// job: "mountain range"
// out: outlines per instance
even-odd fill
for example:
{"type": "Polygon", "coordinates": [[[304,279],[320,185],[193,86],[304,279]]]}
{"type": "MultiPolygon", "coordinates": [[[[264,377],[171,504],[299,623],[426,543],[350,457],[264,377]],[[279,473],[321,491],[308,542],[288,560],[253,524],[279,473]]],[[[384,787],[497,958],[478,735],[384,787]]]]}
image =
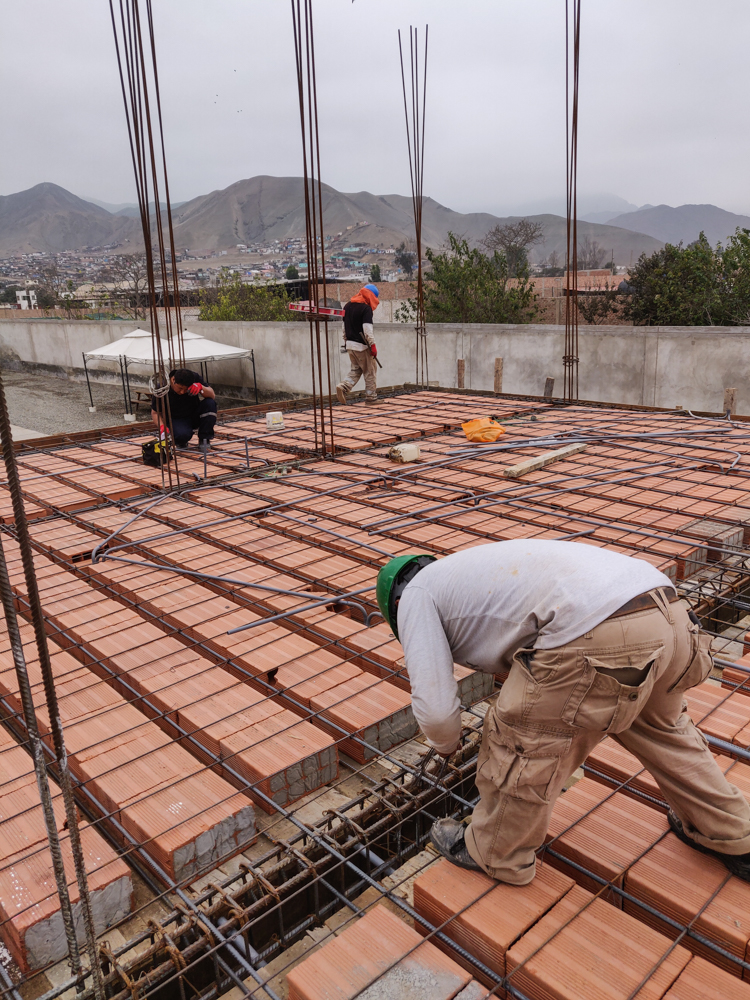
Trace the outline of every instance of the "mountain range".
{"type": "MultiPolygon", "coordinates": [[[[261,176],[250,178],[174,206],[173,212],[176,247],[212,251],[236,246],[305,236],[303,184],[302,178],[261,176]]],[[[22,192],[0,197],[0,257],[32,252],[56,252],[119,242],[121,252],[143,246],[140,225],[131,205],[111,205],[113,211],[77,196],[53,183],[43,183],[22,192]]],[[[630,264],[643,252],[651,253],[665,242],[691,242],[703,228],[711,241],[724,240],[739,226],[750,226],[750,218],[734,215],[712,205],[700,206],[649,206],[617,215],[606,224],[578,219],[579,241],[594,240],[619,263],[630,264]]],[[[326,234],[351,233],[351,241],[386,247],[414,239],[411,197],[400,195],[376,195],[368,192],[344,193],[322,184],[324,222],[326,234]]],[[[423,206],[423,243],[436,249],[445,244],[449,230],[475,244],[492,227],[514,221],[524,216],[499,217],[488,213],[458,213],[426,197],[423,206]]],[[[526,216],[543,225],[546,240],[533,254],[538,260],[555,251],[560,259],[565,255],[566,223],[563,217],[549,212],[526,216]]]]}
{"type": "Polygon", "coordinates": [[[718,242],[725,244],[737,227],[750,229],[750,217],[729,212],[710,204],[703,205],[685,205],[675,208],[667,205],[651,206],[644,206],[640,209],[608,219],[609,225],[628,229],[649,235],[664,243],[689,243],[696,239],[700,232],[704,232],[709,242],[714,245],[718,242]]]}

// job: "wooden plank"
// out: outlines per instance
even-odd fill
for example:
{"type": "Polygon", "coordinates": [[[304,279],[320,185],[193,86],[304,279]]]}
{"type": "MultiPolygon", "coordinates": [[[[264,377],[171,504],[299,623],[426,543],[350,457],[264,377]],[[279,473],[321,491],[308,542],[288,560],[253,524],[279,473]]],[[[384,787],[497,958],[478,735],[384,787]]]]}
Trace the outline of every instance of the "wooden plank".
{"type": "Polygon", "coordinates": [[[508,478],[517,478],[529,472],[535,471],[563,458],[581,451],[587,447],[587,443],[576,443],[554,451],[544,453],[538,456],[526,460],[518,464],[507,468],[503,471],[503,475],[508,478]]]}

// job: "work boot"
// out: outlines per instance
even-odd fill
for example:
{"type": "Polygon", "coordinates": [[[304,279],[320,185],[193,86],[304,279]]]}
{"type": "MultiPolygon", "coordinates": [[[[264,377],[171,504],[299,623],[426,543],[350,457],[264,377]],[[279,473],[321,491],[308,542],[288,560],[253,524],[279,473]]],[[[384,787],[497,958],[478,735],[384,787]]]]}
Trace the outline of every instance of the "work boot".
{"type": "Polygon", "coordinates": [[[343,405],[347,405],[347,400],[348,390],[347,386],[341,383],[336,386],[336,392],[339,403],[343,405]]]}
{"type": "Polygon", "coordinates": [[[670,808],[668,812],[668,820],[670,827],[676,836],[683,842],[700,852],[716,858],[724,864],[731,874],[745,881],[750,882],[750,853],[735,855],[727,854],[704,846],[696,842],[685,830],[682,822],[670,808]]]}
{"type": "Polygon", "coordinates": [[[484,871],[474,860],[469,853],[465,843],[465,826],[456,820],[449,818],[444,818],[434,822],[431,829],[430,834],[433,845],[440,854],[453,864],[466,869],[477,871],[484,871]]]}
{"type": "Polygon", "coordinates": [[[376,396],[371,397],[365,397],[365,405],[374,405],[378,403],[380,399],[376,396]]]}

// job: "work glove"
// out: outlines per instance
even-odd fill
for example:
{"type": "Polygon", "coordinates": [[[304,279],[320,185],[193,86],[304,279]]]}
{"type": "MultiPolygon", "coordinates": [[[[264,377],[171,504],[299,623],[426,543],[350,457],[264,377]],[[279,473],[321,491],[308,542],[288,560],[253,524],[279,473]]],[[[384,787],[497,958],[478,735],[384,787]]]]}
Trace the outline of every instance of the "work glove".
{"type": "Polygon", "coordinates": [[[377,357],[377,349],[375,344],[370,345],[370,353],[371,353],[373,357],[377,357]]]}
{"type": "Polygon", "coordinates": [[[188,389],[188,393],[194,396],[198,395],[202,392],[203,388],[202,384],[198,382],[194,382],[188,389]]]}

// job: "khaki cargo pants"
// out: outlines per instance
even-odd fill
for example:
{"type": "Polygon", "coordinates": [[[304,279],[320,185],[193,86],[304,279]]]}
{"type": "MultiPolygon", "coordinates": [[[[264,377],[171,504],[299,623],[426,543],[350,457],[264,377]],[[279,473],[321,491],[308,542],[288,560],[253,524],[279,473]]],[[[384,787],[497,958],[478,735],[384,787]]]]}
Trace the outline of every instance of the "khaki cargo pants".
{"type": "Polygon", "coordinates": [[[347,393],[352,391],[358,382],[361,376],[364,376],[365,386],[365,399],[377,399],[376,374],[376,360],[368,348],[362,351],[347,350],[351,365],[350,374],[340,383],[345,389],[347,393]]]}
{"type": "Polygon", "coordinates": [[[697,843],[731,855],[750,852],[750,807],[741,792],[727,781],[710,753],[706,741],[686,712],[685,691],[706,679],[710,671],[709,638],[690,622],[684,602],[667,603],[661,590],[650,592],[660,606],[608,619],[575,641],[558,648],[519,650],[498,699],[485,717],[476,781],[481,798],[465,836],[470,855],[492,877],[511,884],[525,885],[535,877],[536,851],[543,845],[555,801],[569,777],[607,734],[637,757],[657,781],[664,797],[697,843]]]}

